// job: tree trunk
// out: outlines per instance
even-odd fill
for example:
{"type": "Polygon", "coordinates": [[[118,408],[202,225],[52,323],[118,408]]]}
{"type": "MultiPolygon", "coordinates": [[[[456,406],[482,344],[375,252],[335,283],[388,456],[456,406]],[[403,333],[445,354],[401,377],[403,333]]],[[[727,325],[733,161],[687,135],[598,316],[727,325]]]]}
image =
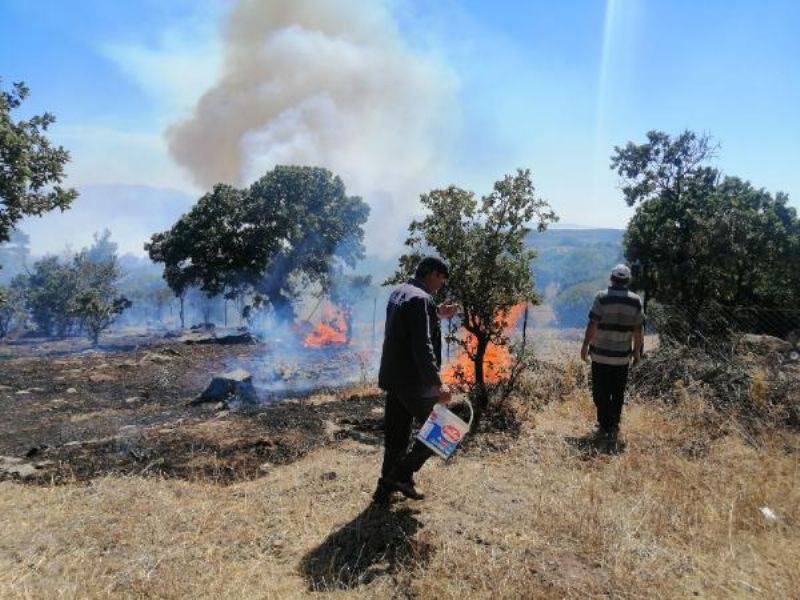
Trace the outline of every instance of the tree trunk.
{"type": "Polygon", "coordinates": [[[184,301],[184,297],[182,294],[179,298],[180,302],[180,310],[179,315],[180,317],[181,329],[185,329],[185,318],[184,301]]]}
{"type": "Polygon", "coordinates": [[[475,379],[474,386],[471,392],[472,400],[474,404],[474,418],[470,432],[476,431],[482,417],[488,406],[489,397],[485,382],[484,365],[485,354],[488,346],[488,340],[478,338],[474,361],[475,379]]]}

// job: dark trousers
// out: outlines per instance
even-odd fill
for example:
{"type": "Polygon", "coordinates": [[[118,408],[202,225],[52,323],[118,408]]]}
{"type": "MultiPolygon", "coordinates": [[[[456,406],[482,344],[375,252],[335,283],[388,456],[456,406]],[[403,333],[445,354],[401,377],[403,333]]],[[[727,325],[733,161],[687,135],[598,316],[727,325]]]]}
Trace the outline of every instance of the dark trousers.
{"type": "Polygon", "coordinates": [[[409,450],[412,425],[415,420],[420,424],[426,420],[438,398],[424,398],[404,390],[394,390],[387,393],[385,412],[385,443],[384,458],[381,473],[381,477],[389,475],[396,479],[405,481],[410,479],[412,474],[420,469],[424,463],[433,453],[429,448],[416,439],[409,450]]]}
{"type": "Polygon", "coordinates": [[[597,409],[597,420],[601,428],[606,431],[611,431],[617,429],[619,425],[624,401],[624,395],[628,374],[628,365],[609,365],[598,363],[593,361],[591,366],[593,399],[597,409]]]}

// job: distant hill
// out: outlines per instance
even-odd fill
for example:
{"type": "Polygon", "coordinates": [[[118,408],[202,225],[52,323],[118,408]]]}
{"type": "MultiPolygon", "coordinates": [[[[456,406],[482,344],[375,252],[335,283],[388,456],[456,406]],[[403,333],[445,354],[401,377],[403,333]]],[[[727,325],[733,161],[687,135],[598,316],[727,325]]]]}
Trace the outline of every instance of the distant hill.
{"type": "MultiPolygon", "coordinates": [[[[605,279],[613,266],[623,261],[622,240],[624,229],[549,229],[542,233],[532,232],[528,238],[528,243],[538,250],[538,256],[534,264],[534,271],[538,288],[542,294],[550,284],[555,284],[560,291],[575,284],[589,280],[605,279]]],[[[397,266],[397,258],[382,258],[369,254],[357,267],[358,272],[372,275],[375,283],[380,283],[392,274],[397,266]]]]}
{"type": "Polygon", "coordinates": [[[582,282],[600,279],[604,280],[614,265],[623,261],[622,238],[624,233],[623,229],[549,229],[542,233],[532,232],[528,238],[529,244],[538,250],[538,256],[534,263],[534,271],[537,288],[543,295],[549,289],[551,294],[582,282]]]}

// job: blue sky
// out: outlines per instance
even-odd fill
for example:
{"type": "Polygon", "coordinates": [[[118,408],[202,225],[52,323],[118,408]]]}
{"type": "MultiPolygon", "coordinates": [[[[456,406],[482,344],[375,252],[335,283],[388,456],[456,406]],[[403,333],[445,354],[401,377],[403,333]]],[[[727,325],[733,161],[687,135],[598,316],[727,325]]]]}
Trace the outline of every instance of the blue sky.
{"type": "MultiPolygon", "coordinates": [[[[451,111],[457,121],[447,147],[447,161],[432,177],[438,184],[455,183],[484,192],[496,178],[517,167],[531,167],[537,187],[567,223],[588,226],[623,227],[629,215],[607,164],[613,145],[642,139],[649,128],[677,132],[685,128],[708,133],[721,144],[717,164],[727,173],[742,176],[769,190],[789,192],[793,206],[800,206],[800,40],[800,3],[794,0],[722,1],[573,0],[569,2],[445,0],[433,3],[416,0],[391,0],[390,14],[409,49],[435,60],[458,82],[451,111]]],[[[24,79],[33,92],[24,112],[52,111],[59,118],[52,135],[73,153],[69,181],[74,185],[131,185],[173,189],[194,197],[202,191],[167,152],[163,132],[186,114],[219,74],[222,52],[220,30],[233,3],[221,1],[88,2],[0,0],[0,74],[5,82],[24,79]]]]}

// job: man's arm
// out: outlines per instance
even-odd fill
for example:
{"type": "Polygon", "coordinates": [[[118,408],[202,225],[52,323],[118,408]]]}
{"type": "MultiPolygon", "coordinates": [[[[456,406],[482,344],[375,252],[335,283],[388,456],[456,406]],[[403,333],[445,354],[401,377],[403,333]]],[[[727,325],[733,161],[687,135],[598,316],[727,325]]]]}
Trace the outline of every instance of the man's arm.
{"type": "Polygon", "coordinates": [[[588,361],[588,355],[589,347],[591,343],[594,339],[597,332],[597,321],[591,319],[586,326],[583,343],[581,350],[581,359],[584,361],[588,361]]]}
{"type": "Polygon", "coordinates": [[[589,348],[595,337],[598,329],[598,324],[602,318],[603,305],[600,302],[600,293],[595,298],[588,316],[589,321],[586,327],[583,344],[581,350],[581,358],[584,362],[589,360],[589,348]]]}
{"type": "Polygon", "coordinates": [[[429,326],[426,300],[419,298],[410,301],[409,321],[410,335],[413,358],[421,381],[424,385],[441,386],[441,380],[439,374],[429,326]]]}

